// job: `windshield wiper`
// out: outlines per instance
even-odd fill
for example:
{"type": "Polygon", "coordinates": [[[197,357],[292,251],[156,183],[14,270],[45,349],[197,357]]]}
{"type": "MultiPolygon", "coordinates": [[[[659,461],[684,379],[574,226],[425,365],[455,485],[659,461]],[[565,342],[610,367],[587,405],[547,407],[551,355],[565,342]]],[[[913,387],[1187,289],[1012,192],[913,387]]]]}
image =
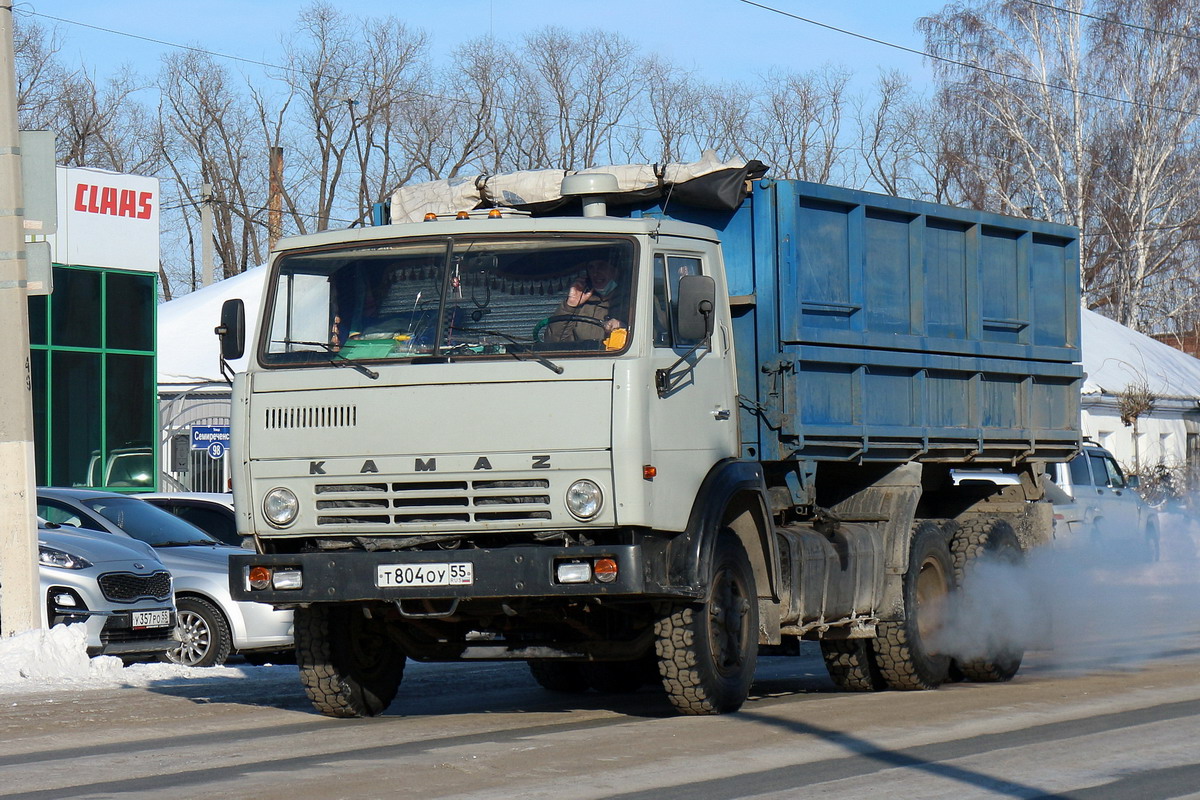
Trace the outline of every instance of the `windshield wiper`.
{"type": "Polygon", "coordinates": [[[557,374],[561,374],[565,371],[562,367],[535,353],[523,342],[512,336],[503,332],[494,330],[477,328],[466,328],[454,326],[450,326],[450,330],[461,332],[498,336],[507,340],[522,350],[508,350],[507,352],[518,360],[525,360],[531,358],[557,374]]]}
{"type": "Polygon", "coordinates": [[[281,343],[289,345],[300,345],[320,347],[330,354],[329,363],[335,366],[341,366],[353,368],[373,380],[379,378],[379,373],[346,357],[336,350],[329,343],[314,341],[305,341],[286,339],[282,340],[271,340],[275,343],[281,343]]]}

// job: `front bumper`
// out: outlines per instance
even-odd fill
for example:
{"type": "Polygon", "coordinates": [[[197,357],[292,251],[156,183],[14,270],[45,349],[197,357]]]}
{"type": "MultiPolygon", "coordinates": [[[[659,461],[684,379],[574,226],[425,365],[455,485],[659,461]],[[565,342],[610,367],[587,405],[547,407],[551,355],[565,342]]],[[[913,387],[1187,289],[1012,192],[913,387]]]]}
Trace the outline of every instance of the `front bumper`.
{"type": "Polygon", "coordinates": [[[282,605],[373,600],[437,599],[569,598],[576,597],[670,597],[680,593],[667,587],[665,577],[651,567],[640,545],[575,547],[531,546],[445,551],[413,551],[337,552],[294,554],[236,555],[230,557],[230,591],[234,598],[282,605]],[[383,587],[376,584],[377,568],[386,565],[446,565],[468,562],[472,564],[474,579],[471,585],[383,587]],[[617,577],[613,582],[559,583],[555,577],[557,561],[611,558],[619,564],[617,577]],[[259,590],[250,589],[247,575],[252,566],[300,570],[303,577],[303,588],[279,590],[272,587],[259,590]]]}

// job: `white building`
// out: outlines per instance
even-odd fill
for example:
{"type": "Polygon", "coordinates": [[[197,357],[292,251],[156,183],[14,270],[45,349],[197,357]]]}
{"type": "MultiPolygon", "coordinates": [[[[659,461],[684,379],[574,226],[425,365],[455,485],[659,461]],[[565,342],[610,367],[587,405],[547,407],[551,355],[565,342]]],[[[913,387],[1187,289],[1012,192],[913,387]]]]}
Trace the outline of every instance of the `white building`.
{"type": "Polygon", "coordinates": [[[1196,467],[1200,458],[1200,360],[1086,309],[1081,320],[1083,364],[1086,374],[1082,392],[1082,425],[1084,434],[1111,451],[1127,470],[1144,474],[1151,467],[1161,464],[1169,468],[1196,467]],[[1132,387],[1143,387],[1153,398],[1153,410],[1137,419],[1136,428],[1123,424],[1119,407],[1120,397],[1132,387]]]}

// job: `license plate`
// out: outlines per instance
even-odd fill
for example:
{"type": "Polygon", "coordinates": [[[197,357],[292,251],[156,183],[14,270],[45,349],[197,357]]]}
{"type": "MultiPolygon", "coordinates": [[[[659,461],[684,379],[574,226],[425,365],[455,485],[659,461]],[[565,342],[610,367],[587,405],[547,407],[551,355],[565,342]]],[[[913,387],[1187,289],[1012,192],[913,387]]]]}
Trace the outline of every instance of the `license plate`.
{"type": "Polygon", "coordinates": [[[169,626],[170,620],[170,612],[167,610],[158,610],[154,611],[132,612],[132,628],[161,627],[169,626]]]}
{"type": "Polygon", "coordinates": [[[473,585],[473,564],[469,562],[442,564],[387,564],[377,566],[376,586],[389,588],[408,587],[473,585]]]}

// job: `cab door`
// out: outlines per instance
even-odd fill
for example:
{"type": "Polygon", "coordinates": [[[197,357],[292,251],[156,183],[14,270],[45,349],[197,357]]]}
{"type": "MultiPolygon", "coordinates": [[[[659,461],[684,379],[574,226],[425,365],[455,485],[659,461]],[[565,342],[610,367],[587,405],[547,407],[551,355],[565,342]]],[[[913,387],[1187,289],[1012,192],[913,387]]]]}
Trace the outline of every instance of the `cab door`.
{"type": "Polygon", "coordinates": [[[658,471],[651,511],[654,526],[665,530],[681,530],[685,525],[700,484],[714,464],[737,453],[738,438],[732,338],[725,302],[726,290],[714,251],[677,250],[664,248],[653,253],[652,364],[655,376],[671,370],[665,385],[651,388],[649,416],[652,463],[658,471]],[[678,292],[680,279],[687,275],[710,275],[716,280],[717,296],[712,337],[707,343],[684,339],[678,331],[678,292]]]}

